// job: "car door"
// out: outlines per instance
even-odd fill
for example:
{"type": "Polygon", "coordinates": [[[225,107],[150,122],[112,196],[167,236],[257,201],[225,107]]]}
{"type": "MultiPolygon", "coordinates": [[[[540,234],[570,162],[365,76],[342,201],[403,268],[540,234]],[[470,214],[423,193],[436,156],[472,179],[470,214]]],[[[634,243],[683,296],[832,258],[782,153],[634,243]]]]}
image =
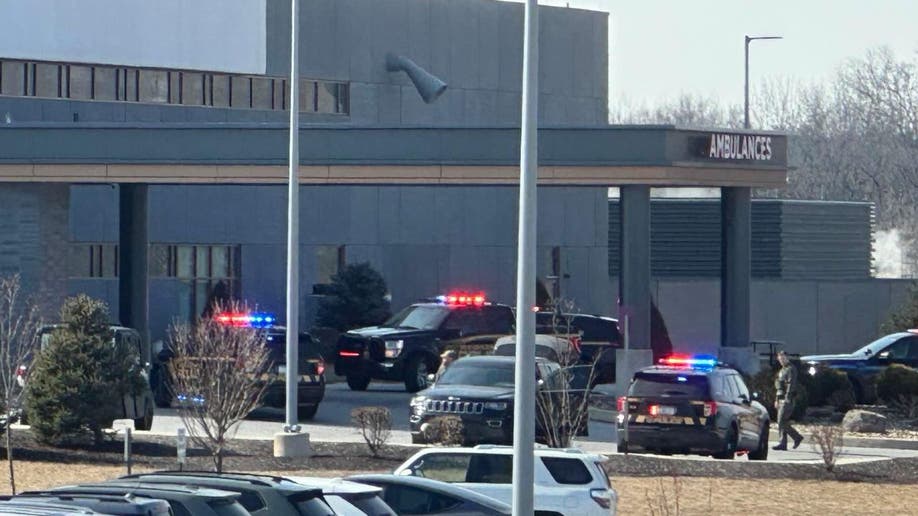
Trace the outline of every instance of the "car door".
{"type": "Polygon", "coordinates": [[[737,413],[737,417],[740,430],[741,441],[738,447],[746,449],[754,449],[758,446],[760,427],[757,415],[757,411],[752,407],[750,393],[739,375],[734,373],[725,376],[726,381],[731,384],[737,413]]]}

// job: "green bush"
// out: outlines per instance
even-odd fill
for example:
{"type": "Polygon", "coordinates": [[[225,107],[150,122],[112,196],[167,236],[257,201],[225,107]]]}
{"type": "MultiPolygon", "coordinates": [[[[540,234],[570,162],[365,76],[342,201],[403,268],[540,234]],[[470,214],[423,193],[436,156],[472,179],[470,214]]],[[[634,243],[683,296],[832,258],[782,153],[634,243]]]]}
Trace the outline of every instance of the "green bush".
{"type": "Polygon", "coordinates": [[[346,331],[354,328],[377,325],[389,318],[391,314],[389,302],[386,297],[387,293],[386,283],[382,276],[367,263],[350,264],[332,278],[329,294],[321,299],[318,309],[316,325],[334,328],[340,331],[346,331]]]}
{"type": "Polygon", "coordinates": [[[95,444],[100,444],[103,438],[102,430],[111,426],[112,421],[122,415],[121,403],[124,396],[141,393],[144,385],[136,354],[125,347],[112,345],[112,335],[108,327],[108,309],[104,303],[83,295],[65,300],[61,313],[62,327],[52,333],[49,344],[38,353],[33,363],[25,398],[25,409],[34,434],[39,441],[50,444],[73,442],[82,437],[91,436],[95,444]]]}
{"type": "Polygon", "coordinates": [[[816,376],[812,376],[812,384],[809,390],[809,406],[831,406],[839,411],[844,412],[852,408],[855,403],[855,394],[853,385],[845,372],[829,368],[818,369],[816,376]]]}
{"type": "Polygon", "coordinates": [[[908,417],[918,417],[918,371],[900,364],[893,364],[888,367],[877,377],[876,384],[877,394],[880,399],[889,406],[898,410],[908,417]]]}

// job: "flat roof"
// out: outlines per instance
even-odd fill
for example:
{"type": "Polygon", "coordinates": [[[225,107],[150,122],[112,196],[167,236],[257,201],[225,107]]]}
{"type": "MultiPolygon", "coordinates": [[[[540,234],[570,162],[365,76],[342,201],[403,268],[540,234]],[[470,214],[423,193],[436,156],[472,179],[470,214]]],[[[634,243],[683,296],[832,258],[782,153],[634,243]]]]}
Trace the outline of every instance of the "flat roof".
{"type": "MultiPolygon", "coordinates": [[[[280,124],[18,124],[0,125],[0,182],[47,181],[84,182],[223,183],[285,183],[287,175],[288,129],[280,124]]],[[[785,186],[787,169],[787,136],[778,133],[684,128],[657,125],[543,128],[539,130],[539,182],[545,184],[600,185],[642,184],[680,186],[785,186]]],[[[518,182],[520,135],[519,128],[375,127],[331,126],[305,126],[300,129],[301,183],[343,183],[510,184],[518,182]]]]}

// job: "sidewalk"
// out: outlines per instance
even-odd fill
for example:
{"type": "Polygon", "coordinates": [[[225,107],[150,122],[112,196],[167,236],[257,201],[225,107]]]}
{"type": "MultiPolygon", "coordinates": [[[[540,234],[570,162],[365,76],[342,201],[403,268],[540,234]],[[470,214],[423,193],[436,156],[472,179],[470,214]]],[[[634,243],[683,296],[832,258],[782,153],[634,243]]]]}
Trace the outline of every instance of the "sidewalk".
{"type": "MultiPolygon", "coordinates": [[[[878,436],[874,437],[860,437],[846,436],[843,443],[847,447],[870,448],[896,449],[905,450],[918,450],[918,440],[890,438],[878,436]]],[[[616,410],[605,410],[594,407],[590,407],[590,419],[596,421],[600,421],[608,423],[615,423],[618,413],[616,410]]],[[[773,427],[770,434],[770,441],[776,441],[780,438],[775,428],[773,427]]],[[[807,438],[812,437],[805,432],[802,434],[807,438]]]]}

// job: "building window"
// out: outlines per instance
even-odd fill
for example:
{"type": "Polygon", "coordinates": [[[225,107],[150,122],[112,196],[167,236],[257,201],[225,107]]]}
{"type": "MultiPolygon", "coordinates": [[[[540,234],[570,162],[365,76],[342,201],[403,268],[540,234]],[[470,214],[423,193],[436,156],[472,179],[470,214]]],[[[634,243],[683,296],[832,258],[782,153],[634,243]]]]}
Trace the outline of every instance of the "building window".
{"type": "Polygon", "coordinates": [[[330,284],[333,276],[337,274],[346,267],[346,246],[342,245],[338,246],[330,245],[325,245],[316,247],[316,283],[323,284],[330,284]]]}
{"type": "Polygon", "coordinates": [[[70,246],[69,274],[71,278],[83,279],[90,278],[118,278],[118,245],[110,243],[77,243],[70,246]]]}
{"type": "Polygon", "coordinates": [[[214,298],[224,300],[240,298],[240,247],[232,245],[185,245],[153,244],[151,248],[150,273],[152,277],[178,279],[180,283],[178,315],[182,320],[191,321],[202,316],[214,298]]]}
{"type": "MultiPolygon", "coordinates": [[[[287,80],[281,77],[263,77],[149,68],[119,67],[85,64],[10,60],[0,60],[0,95],[88,100],[134,102],[280,111],[287,111],[287,80]]],[[[349,82],[327,81],[303,78],[300,84],[300,110],[304,113],[338,114],[345,115],[349,114],[349,82]]]]}

